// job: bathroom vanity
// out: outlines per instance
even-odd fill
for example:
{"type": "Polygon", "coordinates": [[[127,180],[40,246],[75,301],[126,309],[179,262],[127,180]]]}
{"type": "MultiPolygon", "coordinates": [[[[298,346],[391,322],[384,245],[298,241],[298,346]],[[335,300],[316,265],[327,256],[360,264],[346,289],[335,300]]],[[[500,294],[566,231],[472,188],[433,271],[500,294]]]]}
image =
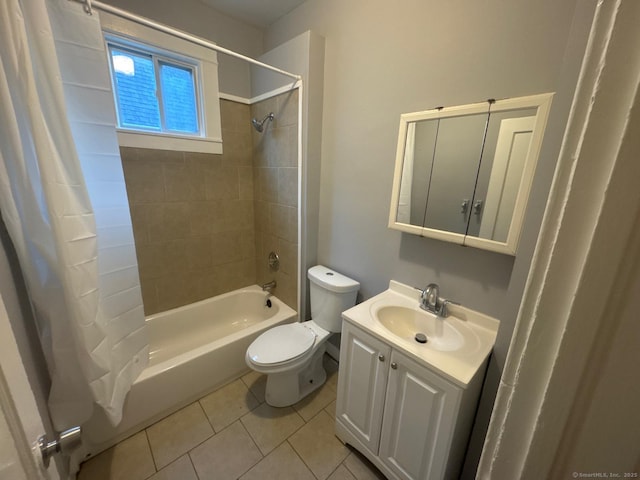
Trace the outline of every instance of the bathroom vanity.
{"type": "Polygon", "coordinates": [[[474,418],[488,358],[496,338],[499,321],[455,304],[450,307],[450,316],[442,319],[419,308],[419,291],[392,280],[388,290],[344,312],[340,357],[340,369],[336,413],[336,434],[345,443],[352,445],[369,459],[390,479],[426,479],[458,478],[474,418]],[[417,342],[414,337],[419,333],[427,337],[427,343],[417,342]]]}

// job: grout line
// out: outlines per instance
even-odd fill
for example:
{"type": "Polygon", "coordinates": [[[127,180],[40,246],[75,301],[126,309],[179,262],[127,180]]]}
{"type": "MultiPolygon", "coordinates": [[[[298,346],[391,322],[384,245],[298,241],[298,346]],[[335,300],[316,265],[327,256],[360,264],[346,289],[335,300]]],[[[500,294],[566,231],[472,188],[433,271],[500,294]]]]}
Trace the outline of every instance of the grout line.
{"type": "Polygon", "coordinates": [[[193,449],[186,453],[188,458],[193,469],[194,474],[195,472],[196,478],[198,480],[200,480],[197,469],[196,468],[192,458],[191,459],[190,453],[193,449]]]}
{"type": "Polygon", "coordinates": [[[305,461],[303,457],[297,451],[294,446],[289,440],[291,437],[290,435],[285,441],[287,442],[294,453],[301,461],[313,476],[317,479],[318,479],[318,477],[311,468],[305,461]]]}
{"type": "Polygon", "coordinates": [[[259,447],[256,443],[251,434],[243,423],[242,423],[239,418],[237,421],[247,434],[261,456],[262,457],[258,460],[247,469],[241,474],[237,477],[238,479],[242,476],[244,475],[252,469],[263,460],[267,457],[263,454],[259,447]]]}
{"type": "Polygon", "coordinates": [[[203,405],[200,402],[201,400],[207,396],[206,394],[204,397],[202,397],[196,401],[200,407],[207,421],[215,435],[218,433],[215,429],[205,410],[204,409],[203,405]]]}
{"type": "Polygon", "coordinates": [[[156,471],[154,474],[158,472],[157,462],[156,461],[152,447],[150,443],[149,437],[148,435],[147,428],[145,428],[144,431],[145,437],[147,441],[147,445],[148,445],[151,456],[155,471],[156,471]]]}

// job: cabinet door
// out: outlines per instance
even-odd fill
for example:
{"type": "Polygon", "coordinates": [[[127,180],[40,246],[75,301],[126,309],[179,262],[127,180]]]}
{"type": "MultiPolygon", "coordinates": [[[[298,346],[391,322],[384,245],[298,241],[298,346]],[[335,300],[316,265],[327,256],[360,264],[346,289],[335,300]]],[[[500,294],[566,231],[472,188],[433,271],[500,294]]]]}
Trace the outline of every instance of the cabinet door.
{"type": "Polygon", "coordinates": [[[402,479],[423,480],[434,480],[443,478],[450,447],[462,390],[400,353],[393,351],[391,361],[379,456],[382,461],[402,479]]]}
{"type": "Polygon", "coordinates": [[[342,332],[339,378],[336,412],[337,418],[364,444],[375,454],[378,450],[390,353],[390,347],[372,336],[365,333],[348,323],[344,321],[342,332]]]}

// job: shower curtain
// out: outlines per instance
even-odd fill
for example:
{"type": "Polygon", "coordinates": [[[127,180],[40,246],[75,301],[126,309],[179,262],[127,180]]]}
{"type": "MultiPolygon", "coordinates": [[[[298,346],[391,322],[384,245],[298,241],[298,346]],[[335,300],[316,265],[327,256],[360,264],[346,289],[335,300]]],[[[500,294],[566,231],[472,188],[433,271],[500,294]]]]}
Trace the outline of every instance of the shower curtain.
{"type": "Polygon", "coordinates": [[[52,382],[49,400],[49,409],[55,429],[60,430],[82,423],[91,416],[94,403],[100,405],[114,425],[121,420],[123,402],[132,382],[147,364],[148,348],[131,225],[115,130],[115,116],[103,42],[98,19],[84,14],[80,5],[64,0],[1,0],[0,12],[0,212],[14,244],[24,276],[52,382]]]}
{"type": "Polygon", "coordinates": [[[411,224],[411,203],[414,161],[415,139],[415,122],[410,122],[407,126],[407,130],[403,163],[403,171],[401,179],[397,217],[397,222],[411,224]]]}

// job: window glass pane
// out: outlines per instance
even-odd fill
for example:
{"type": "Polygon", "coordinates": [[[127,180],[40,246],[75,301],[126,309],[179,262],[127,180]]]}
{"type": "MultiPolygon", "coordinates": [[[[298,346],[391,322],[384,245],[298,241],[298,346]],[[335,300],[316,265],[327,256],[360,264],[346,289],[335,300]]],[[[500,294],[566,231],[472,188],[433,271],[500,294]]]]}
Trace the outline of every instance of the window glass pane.
{"type": "Polygon", "coordinates": [[[121,127],[138,129],[161,130],[161,123],[158,102],[156,96],[156,84],[153,61],[151,57],[138,54],[112,47],[111,54],[117,94],[119,121],[121,127]]]}
{"type": "Polygon", "coordinates": [[[162,90],[162,96],[165,121],[166,130],[189,133],[198,133],[198,118],[193,73],[191,68],[164,63],[160,63],[160,79],[162,90]]]}

